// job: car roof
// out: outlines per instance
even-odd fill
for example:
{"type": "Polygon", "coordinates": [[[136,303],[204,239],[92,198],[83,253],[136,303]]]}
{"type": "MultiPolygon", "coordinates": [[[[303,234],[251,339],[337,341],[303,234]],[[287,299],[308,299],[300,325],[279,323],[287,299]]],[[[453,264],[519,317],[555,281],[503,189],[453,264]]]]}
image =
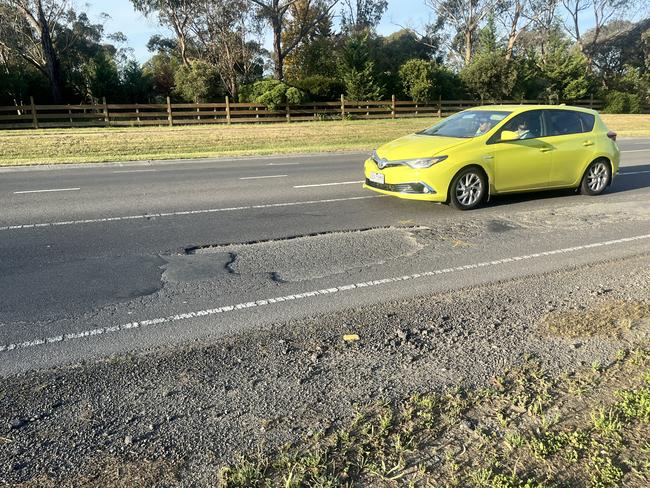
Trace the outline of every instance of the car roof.
{"type": "Polygon", "coordinates": [[[467,108],[466,110],[491,111],[495,110],[496,111],[502,110],[514,113],[519,113],[531,110],[545,109],[564,110],[579,111],[596,115],[597,111],[587,108],[565,105],[541,105],[505,104],[503,105],[485,105],[467,108]]]}

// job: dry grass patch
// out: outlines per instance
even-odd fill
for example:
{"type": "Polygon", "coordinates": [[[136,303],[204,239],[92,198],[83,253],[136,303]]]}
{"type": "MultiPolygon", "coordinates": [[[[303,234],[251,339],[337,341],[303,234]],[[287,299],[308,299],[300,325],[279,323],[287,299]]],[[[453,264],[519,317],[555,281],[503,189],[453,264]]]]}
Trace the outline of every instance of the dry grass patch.
{"type": "MultiPolygon", "coordinates": [[[[0,166],[67,163],[87,163],[132,160],[180,159],[214,157],[340,151],[369,151],[381,144],[407,134],[421,130],[438,122],[438,118],[407,118],[399,119],[329,121],[294,123],[169,127],[52,129],[12,131],[0,131],[0,166]]],[[[610,128],[617,131],[620,136],[650,136],[650,115],[605,115],[604,119],[610,128]]]]}
{"type": "Polygon", "coordinates": [[[60,480],[55,480],[47,476],[42,476],[20,484],[9,485],[8,488],[90,488],[101,487],[124,488],[177,487],[182,486],[178,470],[178,466],[166,461],[152,461],[124,462],[112,457],[97,460],[90,465],[85,467],[86,472],[81,476],[60,480]]]}
{"type": "Polygon", "coordinates": [[[570,338],[601,336],[615,337],[645,322],[650,321],[650,303],[638,301],[611,300],[601,304],[598,307],[586,310],[554,311],[547,314],[542,318],[541,323],[542,328],[552,334],[570,338]]]}

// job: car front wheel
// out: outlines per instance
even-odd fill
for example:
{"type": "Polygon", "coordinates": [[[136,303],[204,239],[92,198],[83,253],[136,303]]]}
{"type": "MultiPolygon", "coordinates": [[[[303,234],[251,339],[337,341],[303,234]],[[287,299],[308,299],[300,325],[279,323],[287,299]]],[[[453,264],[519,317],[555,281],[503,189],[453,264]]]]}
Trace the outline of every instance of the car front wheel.
{"type": "Polygon", "coordinates": [[[598,195],[602,193],[610,183],[612,177],[611,172],[611,168],[608,162],[603,160],[598,160],[591,163],[588,167],[583,177],[580,188],[580,193],[588,195],[598,195]]]}
{"type": "Polygon", "coordinates": [[[468,168],[459,172],[454,178],[450,187],[450,202],[456,208],[462,210],[470,210],[479,206],[484,199],[487,191],[487,180],[484,174],[479,170],[475,168],[468,168]]]}

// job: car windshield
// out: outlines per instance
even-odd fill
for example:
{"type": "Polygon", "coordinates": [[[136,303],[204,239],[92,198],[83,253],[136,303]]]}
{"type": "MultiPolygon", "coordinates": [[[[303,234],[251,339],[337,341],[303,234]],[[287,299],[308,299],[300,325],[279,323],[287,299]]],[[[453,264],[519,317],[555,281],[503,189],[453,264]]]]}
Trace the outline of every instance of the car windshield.
{"type": "Polygon", "coordinates": [[[432,127],[419,133],[423,135],[463,138],[473,138],[484,134],[491,130],[494,126],[510,114],[510,112],[502,111],[478,110],[467,110],[453,115],[445,119],[432,127]]]}

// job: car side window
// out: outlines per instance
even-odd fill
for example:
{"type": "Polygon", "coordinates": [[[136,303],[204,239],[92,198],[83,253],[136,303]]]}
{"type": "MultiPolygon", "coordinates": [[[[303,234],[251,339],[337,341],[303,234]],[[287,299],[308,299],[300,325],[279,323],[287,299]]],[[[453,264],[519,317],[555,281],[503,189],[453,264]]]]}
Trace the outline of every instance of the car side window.
{"type": "Polygon", "coordinates": [[[593,128],[595,121],[595,117],[591,114],[569,110],[548,110],[547,113],[548,116],[547,121],[549,129],[549,135],[555,136],[560,135],[578,134],[579,133],[590,132],[593,128]]]}
{"type": "Polygon", "coordinates": [[[489,143],[500,142],[502,131],[509,131],[516,132],[519,136],[519,140],[538,138],[544,136],[544,127],[542,119],[542,110],[531,110],[518,115],[514,117],[503,125],[491,139],[489,143]]]}

